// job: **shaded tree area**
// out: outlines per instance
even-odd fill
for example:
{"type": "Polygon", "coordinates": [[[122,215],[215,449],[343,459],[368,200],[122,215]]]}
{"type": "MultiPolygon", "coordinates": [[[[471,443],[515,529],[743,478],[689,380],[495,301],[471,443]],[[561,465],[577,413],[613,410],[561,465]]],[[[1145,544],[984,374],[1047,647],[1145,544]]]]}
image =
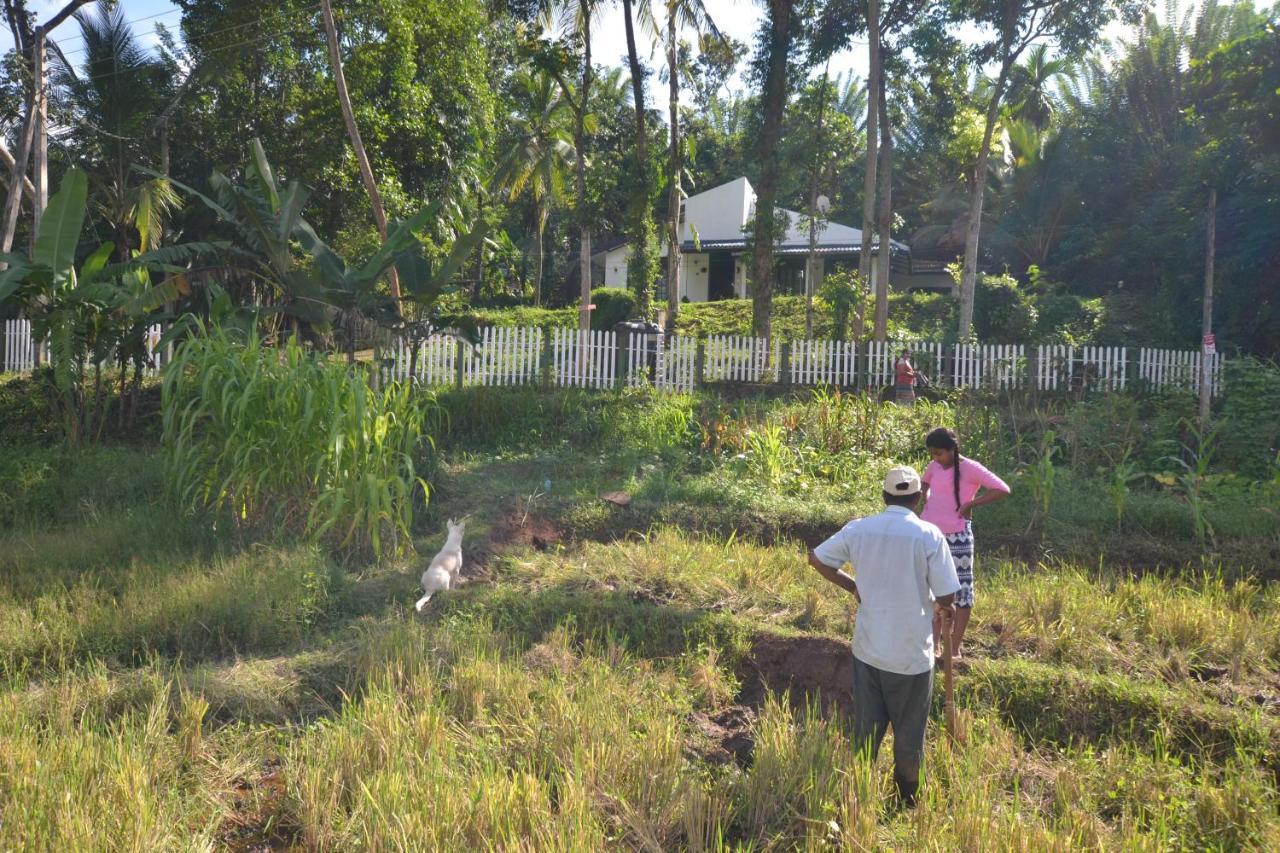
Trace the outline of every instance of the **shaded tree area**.
{"type": "MultiPolygon", "coordinates": [[[[683,0],[627,2],[633,47],[626,57],[599,57],[586,48],[613,5],[586,0],[343,0],[334,4],[340,58],[358,126],[389,220],[402,220],[436,203],[416,233],[430,264],[441,267],[463,235],[485,231],[464,263],[452,264],[446,302],[456,307],[585,304],[584,255],[642,235],[651,247],[629,282],[635,291],[656,292],[671,269],[654,256],[679,214],[679,199],[745,175],[760,194],[749,265],[756,331],[769,330],[775,209],[809,211],[825,195],[823,219],[881,232],[911,245],[915,258],[952,264],[974,244],[976,277],[1036,315],[1018,328],[1101,342],[1193,346],[1199,335],[1208,192],[1217,194],[1216,326],[1225,345],[1270,355],[1280,352],[1280,164],[1277,12],[1253,3],[1169,4],[1158,16],[1148,11],[1116,43],[1101,43],[1095,25],[1136,8],[1131,2],[1028,3],[1011,0],[883,0],[875,5],[883,88],[869,93],[864,80],[828,71],[829,56],[869,50],[868,0],[777,0],[756,6],[763,25],[749,44],[723,37],[701,4],[683,0]],[[878,175],[867,184],[868,118],[875,112],[878,175]]],[[[246,176],[248,142],[258,139],[278,179],[306,187],[305,218],[342,256],[367,257],[382,243],[344,122],[318,8],[302,1],[178,0],[182,18],[170,29],[154,24],[161,46],[144,49],[124,12],[87,6],[49,37],[49,185],[77,165],[88,178],[88,211],[81,257],[108,241],[119,264],[164,245],[238,239],[224,220],[173,186],[208,190],[215,169],[234,181],[246,176]],[[56,43],[75,29],[85,47],[68,55],[56,43]]],[[[27,252],[32,223],[34,156],[17,164],[35,86],[31,56],[9,53],[0,87],[1,175],[20,205],[14,249],[27,252]]],[[[191,280],[217,279],[236,299],[261,300],[265,288],[224,256],[191,263],[191,280]]],[[[4,0],[7,22],[29,46],[35,23],[19,0],[4,0]]],[[[295,244],[290,264],[305,269],[316,260],[295,244]]],[[[978,317],[972,328],[990,331],[990,317],[978,317]]],[[[962,309],[947,334],[962,332],[962,309]]]]}

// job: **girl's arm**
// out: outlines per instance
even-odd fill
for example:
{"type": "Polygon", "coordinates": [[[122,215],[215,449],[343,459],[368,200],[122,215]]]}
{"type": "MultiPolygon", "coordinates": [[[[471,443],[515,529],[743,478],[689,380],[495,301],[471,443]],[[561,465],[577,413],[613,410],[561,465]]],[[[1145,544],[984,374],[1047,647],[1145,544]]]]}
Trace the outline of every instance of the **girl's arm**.
{"type": "Polygon", "coordinates": [[[960,507],[958,511],[961,516],[965,518],[969,518],[972,510],[977,507],[998,502],[1008,497],[1010,491],[990,488],[982,487],[980,495],[976,497],[971,501],[964,504],[960,507]]]}

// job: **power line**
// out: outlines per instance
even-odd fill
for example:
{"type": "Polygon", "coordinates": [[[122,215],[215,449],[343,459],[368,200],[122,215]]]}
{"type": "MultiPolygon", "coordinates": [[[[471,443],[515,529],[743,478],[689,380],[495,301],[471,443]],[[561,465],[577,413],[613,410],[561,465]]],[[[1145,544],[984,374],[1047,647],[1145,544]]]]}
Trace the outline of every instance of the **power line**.
{"type": "MultiPolygon", "coordinates": [[[[264,23],[265,15],[252,20],[238,24],[202,33],[199,37],[201,41],[223,34],[240,30],[264,23]]],[[[143,38],[150,36],[158,35],[158,29],[153,29],[143,34],[135,34],[135,38],[143,38]]],[[[88,48],[82,47],[75,50],[63,52],[68,56],[85,52],[88,48]]],[[[159,14],[171,14],[175,12],[181,13],[180,8],[159,14]]],[[[319,4],[310,7],[311,11],[319,12],[319,4]]],[[[147,18],[136,19],[138,21],[144,21],[161,15],[154,15],[147,18]]],[[[189,47],[192,42],[184,39],[189,47]]],[[[130,24],[135,22],[131,20],[130,24]]]]}

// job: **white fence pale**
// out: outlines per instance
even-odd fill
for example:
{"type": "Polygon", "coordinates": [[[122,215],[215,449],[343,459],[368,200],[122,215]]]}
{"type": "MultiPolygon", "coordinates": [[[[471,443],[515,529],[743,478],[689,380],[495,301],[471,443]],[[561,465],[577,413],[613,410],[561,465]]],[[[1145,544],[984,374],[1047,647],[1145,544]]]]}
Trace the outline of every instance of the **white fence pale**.
{"type": "Polygon", "coordinates": [[[771,352],[769,339],[734,336],[712,336],[707,339],[705,346],[705,381],[763,382],[770,364],[776,365],[778,361],[778,342],[774,340],[771,352]]]}
{"type": "Polygon", "coordinates": [[[564,387],[583,387],[600,388],[613,387],[616,379],[617,335],[611,331],[593,331],[585,332],[575,329],[557,328],[552,330],[552,375],[554,384],[564,387]]]}

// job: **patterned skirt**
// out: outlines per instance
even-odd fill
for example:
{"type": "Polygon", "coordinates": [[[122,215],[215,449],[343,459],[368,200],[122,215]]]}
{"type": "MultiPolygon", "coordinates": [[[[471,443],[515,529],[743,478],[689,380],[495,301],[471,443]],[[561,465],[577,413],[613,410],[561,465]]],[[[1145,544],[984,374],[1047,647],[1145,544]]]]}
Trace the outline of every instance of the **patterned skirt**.
{"type": "Polygon", "coordinates": [[[975,542],[971,521],[966,521],[964,531],[945,535],[955,566],[960,585],[960,589],[956,597],[956,606],[962,608],[972,608],[974,603],[974,580],[973,575],[975,542]]]}
{"type": "Polygon", "coordinates": [[[914,404],[916,397],[914,385],[909,383],[900,383],[895,385],[895,400],[898,404],[910,406],[914,404]]]}

